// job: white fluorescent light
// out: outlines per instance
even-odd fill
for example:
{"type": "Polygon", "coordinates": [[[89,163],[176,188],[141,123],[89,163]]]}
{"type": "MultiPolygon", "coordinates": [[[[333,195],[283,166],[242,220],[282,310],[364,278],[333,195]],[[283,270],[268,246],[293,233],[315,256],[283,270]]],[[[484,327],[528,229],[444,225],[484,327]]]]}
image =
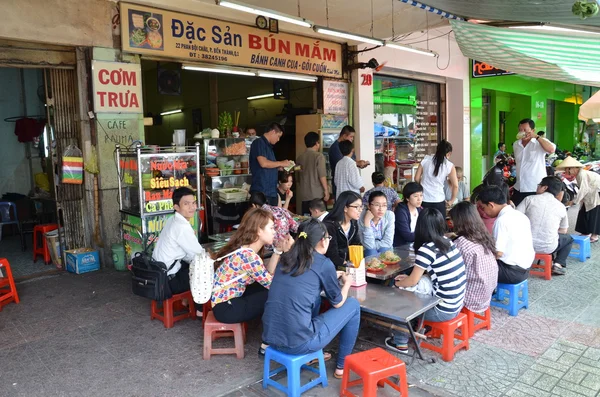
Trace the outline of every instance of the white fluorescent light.
{"type": "Polygon", "coordinates": [[[596,123],[600,123],[600,118],[593,118],[592,121],[596,123]]]}
{"type": "Polygon", "coordinates": [[[331,29],[327,27],[319,26],[315,25],[313,28],[315,32],[327,35],[343,38],[350,40],[376,45],[383,45],[385,41],[370,37],[358,35],[347,32],[331,29]]]}
{"type": "Polygon", "coordinates": [[[290,23],[309,28],[313,25],[313,23],[303,18],[277,12],[273,10],[270,10],[243,3],[237,1],[233,1],[229,0],[225,1],[218,0],[215,2],[219,5],[233,9],[246,12],[253,14],[275,19],[281,21],[290,23]]]}
{"type": "Polygon", "coordinates": [[[540,25],[527,25],[509,26],[509,28],[514,29],[526,29],[531,30],[552,31],[574,33],[595,34],[599,36],[600,32],[596,31],[577,29],[567,28],[545,24],[540,25]]]}
{"type": "Polygon", "coordinates": [[[182,111],[182,109],[178,109],[176,110],[168,111],[160,113],[161,116],[169,115],[179,113],[183,112],[182,111]]]}
{"type": "Polygon", "coordinates": [[[280,79],[292,80],[301,81],[311,82],[315,82],[319,79],[316,77],[304,75],[279,73],[263,72],[259,71],[258,74],[259,77],[267,78],[280,79]]]}
{"type": "Polygon", "coordinates": [[[269,93],[271,94],[265,94],[261,95],[251,96],[247,97],[247,100],[251,100],[267,98],[275,96],[274,95],[274,93],[269,93]]]}
{"type": "Polygon", "coordinates": [[[220,68],[204,67],[198,66],[182,65],[182,69],[195,71],[199,71],[216,73],[229,74],[247,76],[254,76],[257,75],[253,72],[243,70],[230,69],[224,68],[220,68]]]}
{"type": "Polygon", "coordinates": [[[419,49],[408,46],[403,45],[392,42],[387,42],[386,40],[385,45],[385,46],[391,48],[406,51],[415,53],[428,56],[435,57],[439,55],[436,52],[428,50],[423,49],[419,49]]]}

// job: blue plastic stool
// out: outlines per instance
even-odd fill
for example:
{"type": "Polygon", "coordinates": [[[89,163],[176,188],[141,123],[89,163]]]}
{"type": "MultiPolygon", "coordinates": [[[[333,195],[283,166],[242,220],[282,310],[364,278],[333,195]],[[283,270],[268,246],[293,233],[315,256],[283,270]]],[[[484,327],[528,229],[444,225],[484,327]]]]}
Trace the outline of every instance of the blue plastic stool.
{"type": "Polygon", "coordinates": [[[510,316],[517,316],[520,309],[523,308],[528,308],[528,280],[525,280],[517,284],[504,284],[498,283],[496,292],[492,297],[491,305],[508,310],[510,316]],[[508,304],[503,303],[505,297],[508,298],[508,304]]]}
{"type": "Polygon", "coordinates": [[[283,353],[272,348],[268,347],[265,351],[264,369],[263,378],[263,389],[267,389],[268,385],[270,385],[292,397],[298,397],[304,392],[319,384],[323,384],[323,387],[327,387],[328,383],[323,352],[322,350],[304,355],[292,355],[283,353]],[[301,372],[302,368],[311,371],[320,376],[301,387],[301,372]],[[286,369],[288,379],[287,388],[271,378],[271,377],[286,369]],[[315,359],[319,359],[319,369],[315,368],[305,365],[315,359]],[[271,360],[284,365],[274,370],[270,371],[270,364],[271,360]]]}
{"type": "Polygon", "coordinates": [[[591,258],[591,244],[589,236],[579,235],[571,235],[574,241],[573,246],[569,254],[569,257],[573,257],[578,258],[580,262],[585,262],[587,258],[591,258]]]}

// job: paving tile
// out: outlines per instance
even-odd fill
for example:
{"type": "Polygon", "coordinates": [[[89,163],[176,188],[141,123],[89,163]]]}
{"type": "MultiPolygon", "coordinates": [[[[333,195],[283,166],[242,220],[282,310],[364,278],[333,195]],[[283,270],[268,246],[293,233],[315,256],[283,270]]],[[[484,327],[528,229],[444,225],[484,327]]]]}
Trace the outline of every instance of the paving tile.
{"type": "Polygon", "coordinates": [[[600,375],[587,374],[587,376],[582,381],[578,382],[580,385],[593,390],[600,391],[600,375]]]}
{"type": "Polygon", "coordinates": [[[528,385],[533,385],[537,382],[540,377],[544,376],[544,373],[532,369],[528,369],[520,378],[519,381],[528,385]]]}
{"type": "Polygon", "coordinates": [[[556,384],[560,381],[560,378],[546,375],[541,377],[540,378],[533,386],[536,388],[549,392],[553,389],[556,384]]]}
{"type": "Polygon", "coordinates": [[[522,383],[518,382],[513,385],[511,389],[506,392],[505,396],[516,397],[549,397],[550,393],[541,390],[533,387],[527,384],[522,383]]]}
{"type": "Polygon", "coordinates": [[[543,298],[535,301],[529,305],[529,311],[537,315],[570,322],[576,317],[580,316],[587,309],[591,302],[599,296],[597,286],[586,284],[580,285],[577,289],[567,283],[562,284],[554,285],[551,292],[544,295],[543,298]]]}
{"type": "Polygon", "coordinates": [[[564,329],[560,336],[561,339],[580,344],[597,348],[600,348],[600,328],[599,328],[574,322],[564,329]]]}
{"type": "Polygon", "coordinates": [[[577,384],[581,383],[581,382],[588,374],[587,372],[583,371],[573,368],[571,368],[563,377],[562,379],[569,382],[577,384]]]}
{"type": "Polygon", "coordinates": [[[556,393],[557,389],[563,390],[565,389],[575,393],[578,395],[590,397],[595,397],[597,393],[597,390],[593,390],[583,386],[568,382],[564,381],[559,383],[561,384],[555,388],[552,392],[556,393]]]}

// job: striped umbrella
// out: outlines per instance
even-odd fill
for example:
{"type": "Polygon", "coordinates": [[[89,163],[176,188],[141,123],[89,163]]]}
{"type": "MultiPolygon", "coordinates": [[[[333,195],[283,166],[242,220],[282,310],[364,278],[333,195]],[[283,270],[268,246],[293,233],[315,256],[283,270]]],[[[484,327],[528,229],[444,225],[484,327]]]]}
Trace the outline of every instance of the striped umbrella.
{"type": "Polygon", "coordinates": [[[450,20],[451,24],[461,51],[466,57],[487,63],[497,68],[528,76],[577,84],[585,85],[600,86],[600,39],[587,37],[533,32],[527,32],[520,29],[499,28],[479,24],[450,20]]]}

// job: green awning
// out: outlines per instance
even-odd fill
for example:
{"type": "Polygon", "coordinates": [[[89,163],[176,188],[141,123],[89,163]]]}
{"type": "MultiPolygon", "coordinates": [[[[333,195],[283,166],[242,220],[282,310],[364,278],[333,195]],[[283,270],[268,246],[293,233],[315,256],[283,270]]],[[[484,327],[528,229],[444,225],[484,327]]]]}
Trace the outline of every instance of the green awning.
{"type": "Polygon", "coordinates": [[[497,68],[532,77],[568,82],[575,84],[600,86],[600,36],[587,37],[531,32],[520,29],[500,28],[466,22],[452,21],[451,22],[457,42],[462,52],[466,57],[487,63],[497,68]]]}

